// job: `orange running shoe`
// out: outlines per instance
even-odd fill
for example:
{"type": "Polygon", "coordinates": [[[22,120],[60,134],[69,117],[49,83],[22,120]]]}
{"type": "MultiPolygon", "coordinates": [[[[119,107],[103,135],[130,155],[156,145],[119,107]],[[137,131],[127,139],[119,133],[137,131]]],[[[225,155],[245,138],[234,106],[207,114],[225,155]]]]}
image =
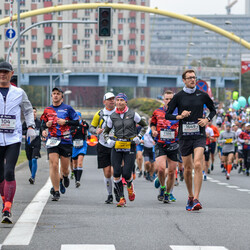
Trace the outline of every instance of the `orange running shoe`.
{"type": "Polygon", "coordinates": [[[135,192],[133,183],[131,183],[131,187],[130,188],[127,186],[128,193],[129,199],[130,201],[134,201],[135,197],[135,192]]]}
{"type": "Polygon", "coordinates": [[[136,173],[133,173],[133,180],[137,179],[136,178],[136,173]]]}
{"type": "Polygon", "coordinates": [[[119,202],[117,203],[117,207],[125,207],[126,205],[126,201],[124,197],[121,197],[119,202]]]}

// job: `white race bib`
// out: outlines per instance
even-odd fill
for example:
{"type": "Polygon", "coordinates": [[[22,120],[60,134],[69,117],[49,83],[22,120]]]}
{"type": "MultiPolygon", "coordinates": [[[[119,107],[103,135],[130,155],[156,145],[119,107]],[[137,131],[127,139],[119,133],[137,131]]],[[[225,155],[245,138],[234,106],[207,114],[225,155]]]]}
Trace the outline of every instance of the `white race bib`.
{"type": "Polygon", "coordinates": [[[16,116],[14,115],[6,115],[0,114],[0,132],[7,133],[13,133],[15,129],[16,123],[16,116]]]}
{"type": "Polygon", "coordinates": [[[182,128],[183,135],[200,135],[200,127],[197,123],[193,122],[186,122],[188,123],[183,123],[182,128]]]}
{"type": "Polygon", "coordinates": [[[77,139],[73,140],[73,147],[78,148],[84,147],[83,146],[83,140],[81,139],[77,139]]]}
{"type": "Polygon", "coordinates": [[[59,138],[55,137],[52,137],[48,139],[46,143],[46,147],[49,148],[55,147],[59,145],[61,141],[59,138]]]}
{"type": "Polygon", "coordinates": [[[160,133],[160,139],[163,140],[171,140],[175,139],[175,131],[173,131],[169,129],[163,129],[165,130],[161,130],[160,133]]]}
{"type": "Polygon", "coordinates": [[[238,145],[238,150],[242,150],[243,148],[243,146],[242,145],[238,145]]]}

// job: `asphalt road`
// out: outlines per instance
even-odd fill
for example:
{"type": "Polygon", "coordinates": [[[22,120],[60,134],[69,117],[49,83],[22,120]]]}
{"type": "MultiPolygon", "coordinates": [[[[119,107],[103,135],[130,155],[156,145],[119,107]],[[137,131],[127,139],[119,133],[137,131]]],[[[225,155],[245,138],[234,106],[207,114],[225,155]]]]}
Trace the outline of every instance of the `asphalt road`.
{"type": "Polygon", "coordinates": [[[184,182],[180,182],[179,186],[175,187],[174,194],[177,199],[176,203],[164,204],[157,200],[158,190],[154,188],[153,184],[142,178],[135,180],[136,198],[134,202],[127,202],[127,208],[118,208],[113,204],[108,205],[104,203],[106,196],[106,191],[104,186],[102,170],[97,170],[96,156],[87,156],[84,161],[84,170],[80,188],[76,189],[73,182],[58,202],[52,202],[49,193],[50,184],[45,185],[49,175],[48,163],[45,156],[38,161],[38,171],[35,185],[30,185],[28,181],[30,176],[27,163],[17,169],[16,173],[17,185],[17,190],[12,211],[15,224],[11,225],[0,224],[0,249],[22,250],[31,249],[75,249],[120,249],[182,249],[241,250],[250,249],[250,239],[249,235],[250,223],[250,178],[233,170],[229,182],[221,172],[218,162],[213,172],[209,175],[209,179],[203,184],[200,200],[203,205],[203,209],[197,212],[189,212],[185,210],[187,199],[187,193],[184,182]],[[33,217],[37,216],[37,224],[33,217]],[[33,226],[34,232],[30,230],[33,226]],[[197,246],[208,246],[204,248],[197,246]]]}

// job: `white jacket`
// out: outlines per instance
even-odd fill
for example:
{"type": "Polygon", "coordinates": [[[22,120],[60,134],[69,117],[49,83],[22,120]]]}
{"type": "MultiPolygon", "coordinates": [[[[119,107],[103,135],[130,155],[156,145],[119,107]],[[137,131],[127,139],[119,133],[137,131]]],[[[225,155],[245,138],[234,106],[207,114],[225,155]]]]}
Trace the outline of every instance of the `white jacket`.
{"type": "Polygon", "coordinates": [[[6,133],[0,132],[0,146],[4,146],[20,142],[22,141],[22,130],[21,115],[21,111],[22,111],[28,128],[30,126],[36,127],[35,126],[33,111],[33,107],[28,99],[27,95],[23,89],[10,85],[8,93],[6,97],[6,101],[4,101],[4,99],[1,93],[0,94],[0,114],[3,115],[15,115],[16,119],[15,129],[13,133],[6,133]]]}

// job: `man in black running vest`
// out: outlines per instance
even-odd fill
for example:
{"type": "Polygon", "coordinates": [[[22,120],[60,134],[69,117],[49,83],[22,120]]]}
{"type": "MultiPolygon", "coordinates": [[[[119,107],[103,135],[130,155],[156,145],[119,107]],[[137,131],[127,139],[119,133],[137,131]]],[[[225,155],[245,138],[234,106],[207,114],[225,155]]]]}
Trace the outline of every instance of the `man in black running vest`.
{"type": "Polygon", "coordinates": [[[209,121],[213,118],[216,113],[214,103],[207,93],[201,91],[196,88],[196,76],[194,70],[187,70],[182,74],[182,78],[185,85],[182,91],[181,91],[175,95],[168,105],[168,109],[165,116],[166,120],[179,120],[179,129],[178,133],[179,139],[179,144],[184,166],[184,176],[189,196],[186,210],[190,211],[202,209],[202,205],[199,201],[199,195],[202,183],[202,166],[204,150],[206,143],[206,138],[205,127],[209,121]],[[204,105],[206,105],[210,112],[208,116],[204,118],[203,115],[204,105]],[[194,167],[194,192],[193,194],[192,181],[192,171],[194,167]],[[171,115],[176,108],[178,108],[178,115],[171,115]],[[194,159],[191,155],[194,154],[194,159]]]}

